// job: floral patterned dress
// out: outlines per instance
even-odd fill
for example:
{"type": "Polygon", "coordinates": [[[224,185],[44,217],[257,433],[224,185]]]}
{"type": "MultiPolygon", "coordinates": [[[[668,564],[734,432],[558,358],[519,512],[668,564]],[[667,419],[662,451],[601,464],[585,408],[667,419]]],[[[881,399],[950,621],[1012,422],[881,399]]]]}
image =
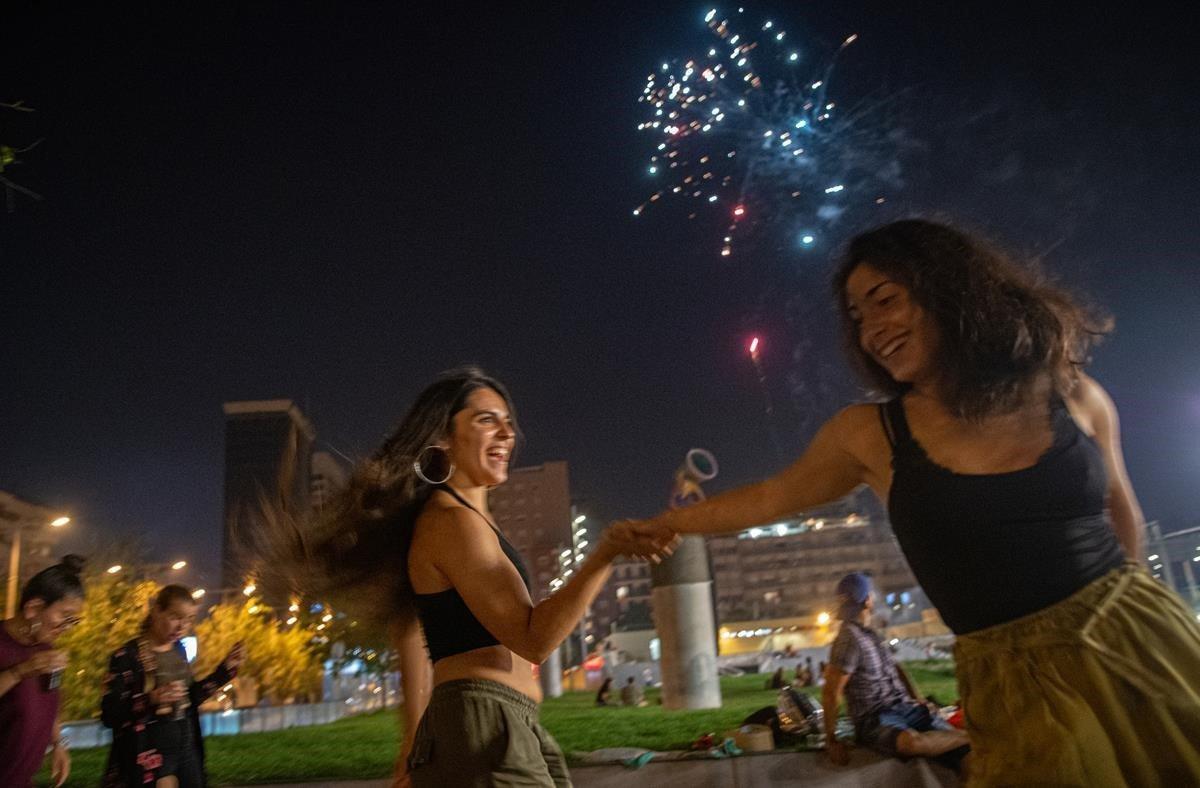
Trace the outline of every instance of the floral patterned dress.
{"type": "MultiPolygon", "coordinates": [[[[105,788],[136,788],[155,784],[164,756],[154,746],[150,728],[160,720],[149,698],[149,692],[155,685],[156,662],[143,640],[134,638],[112,654],[104,683],[101,718],[104,725],[113,730],[113,740],[102,784],[105,788]]],[[[189,704],[186,713],[202,769],[204,752],[199,722],[198,707],[209,697],[234,677],[237,673],[222,664],[209,676],[191,683],[189,690],[189,704]]],[[[175,647],[182,652],[182,645],[176,642],[175,647]]]]}

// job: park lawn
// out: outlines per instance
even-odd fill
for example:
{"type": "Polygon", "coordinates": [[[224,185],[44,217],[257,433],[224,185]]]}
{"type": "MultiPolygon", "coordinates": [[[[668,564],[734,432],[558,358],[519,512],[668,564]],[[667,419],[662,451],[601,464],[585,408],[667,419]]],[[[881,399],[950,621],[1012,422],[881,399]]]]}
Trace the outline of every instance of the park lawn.
{"type": "MultiPolygon", "coordinates": [[[[394,710],[364,715],[329,724],[267,733],[206,738],[207,765],[212,785],[249,784],[335,779],[367,779],[387,776],[393,766],[399,734],[398,716],[394,710]]],[[[774,703],[776,692],[765,688],[767,675],[752,674],[721,679],[722,707],[714,710],[668,711],[657,705],[659,690],[651,689],[645,693],[650,705],[641,708],[595,707],[593,693],[571,692],[542,704],[541,720],[573,762],[573,755],[603,748],[636,747],[656,750],[683,749],[703,733],[722,734],[738,726],[748,714],[774,703]]],[[[952,663],[945,661],[906,663],[919,690],[947,704],[958,697],[952,663]]],[[[91,787],[98,785],[108,751],[104,748],[72,751],[72,776],[66,785],[91,787]]],[[[36,784],[50,785],[48,773],[44,770],[36,784]]],[[[810,687],[808,691],[819,697],[819,689],[810,687]]]]}

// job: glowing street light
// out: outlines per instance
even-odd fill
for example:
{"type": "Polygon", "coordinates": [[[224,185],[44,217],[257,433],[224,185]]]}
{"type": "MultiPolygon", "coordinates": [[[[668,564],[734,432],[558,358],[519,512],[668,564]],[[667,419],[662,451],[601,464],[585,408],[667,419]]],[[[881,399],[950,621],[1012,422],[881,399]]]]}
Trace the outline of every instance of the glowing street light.
{"type": "Polygon", "coordinates": [[[11,538],[9,556],[9,568],[8,581],[5,605],[5,618],[12,618],[16,616],[17,603],[19,596],[20,561],[22,550],[22,529],[27,528],[35,528],[42,524],[55,528],[59,528],[69,523],[72,518],[65,516],[60,516],[48,522],[33,520],[18,520],[10,526],[6,526],[6,530],[10,529],[11,538]]]}
{"type": "Polygon", "coordinates": [[[110,574],[115,574],[121,571],[123,567],[118,564],[109,567],[106,571],[110,574]]]}
{"type": "Polygon", "coordinates": [[[243,590],[243,594],[246,596],[250,596],[254,594],[257,588],[255,584],[252,582],[246,585],[243,590]]]}
{"type": "Polygon", "coordinates": [[[829,613],[824,611],[819,613],[817,617],[817,622],[819,626],[826,626],[831,622],[831,617],[829,613]]]}
{"type": "Polygon", "coordinates": [[[177,571],[182,569],[187,566],[187,560],[181,560],[172,564],[171,568],[177,571]]]}
{"type": "Polygon", "coordinates": [[[198,600],[202,598],[206,594],[206,590],[203,588],[197,588],[192,592],[192,596],[194,600],[198,600]]]}

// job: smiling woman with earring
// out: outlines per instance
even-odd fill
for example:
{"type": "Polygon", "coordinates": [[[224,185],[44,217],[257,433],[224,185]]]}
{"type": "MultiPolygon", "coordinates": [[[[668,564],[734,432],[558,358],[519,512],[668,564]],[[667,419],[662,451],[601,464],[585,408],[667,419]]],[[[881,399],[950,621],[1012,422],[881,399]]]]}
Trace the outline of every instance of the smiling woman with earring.
{"type": "Polygon", "coordinates": [[[45,759],[46,747],[53,741],[51,770],[55,785],[61,785],[70,774],[70,762],[66,740],[61,737],[57,717],[60,701],[59,684],[67,663],[66,654],[53,648],[57,638],[77,623],[84,607],[84,589],[79,576],[84,563],[82,558],[69,554],[61,562],[34,575],[22,590],[17,615],[0,625],[0,787],[26,788],[45,759]]]}
{"type": "Polygon", "coordinates": [[[541,693],[534,669],[572,632],[609,575],[613,559],[622,553],[656,559],[671,552],[674,537],[634,539],[627,528],[606,530],[598,546],[557,593],[537,605],[522,558],[497,527],[488,507],[488,490],[506,481],[518,434],[513,404],[502,383],[470,367],[448,372],[422,392],[396,430],[371,457],[357,468],[348,486],[317,523],[303,524],[276,508],[267,518],[286,527],[276,530],[277,560],[268,562],[285,572],[284,580],[308,580],[307,592],[320,599],[331,595],[352,601],[390,630],[400,659],[404,698],[404,738],[396,773],[396,785],[437,786],[569,786],[570,780],[560,748],[537,720],[541,693]]]}
{"type": "MultiPolygon", "coordinates": [[[[833,501],[866,484],[886,503],[895,535],[919,583],[955,635],[956,670],[971,746],[970,785],[1200,785],[1200,626],[1181,598],[1153,578],[1143,565],[1143,519],[1122,458],[1116,409],[1103,388],[1083,372],[1092,346],[1110,325],[1065,292],[978,237],[937,222],[911,218],[876,228],[851,240],[834,276],[834,293],[849,356],[884,401],[849,406],[823,425],[799,460],[773,477],[629,527],[646,534],[734,532],[833,501]]],[[[871,746],[905,755],[930,754],[919,732],[883,724],[876,712],[863,728],[875,734],[871,746]]],[[[826,681],[846,683],[856,666],[832,662],[826,681]]],[[[830,758],[843,763],[847,753],[833,738],[834,719],[826,718],[830,758]]]]}

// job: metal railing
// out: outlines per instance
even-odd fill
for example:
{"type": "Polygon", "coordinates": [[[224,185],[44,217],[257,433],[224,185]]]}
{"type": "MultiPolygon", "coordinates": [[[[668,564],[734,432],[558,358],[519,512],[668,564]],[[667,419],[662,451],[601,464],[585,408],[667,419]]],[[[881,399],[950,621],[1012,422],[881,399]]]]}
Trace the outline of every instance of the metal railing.
{"type": "MultiPolygon", "coordinates": [[[[337,701],[328,701],[318,703],[252,707],[200,713],[201,732],[206,736],[257,733],[330,723],[348,717],[384,708],[384,699],[381,693],[337,701]]],[[[112,732],[98,720],[63,722],[63,734],[69,738],[71,749],[107,746],[112,741],[112,732]]]]}

